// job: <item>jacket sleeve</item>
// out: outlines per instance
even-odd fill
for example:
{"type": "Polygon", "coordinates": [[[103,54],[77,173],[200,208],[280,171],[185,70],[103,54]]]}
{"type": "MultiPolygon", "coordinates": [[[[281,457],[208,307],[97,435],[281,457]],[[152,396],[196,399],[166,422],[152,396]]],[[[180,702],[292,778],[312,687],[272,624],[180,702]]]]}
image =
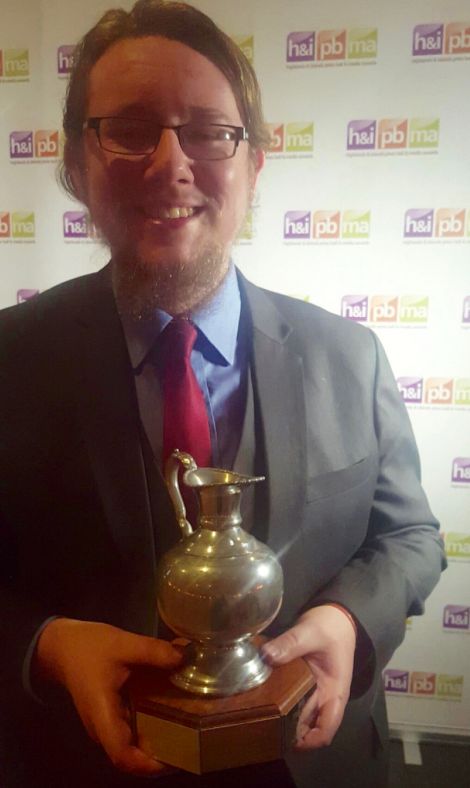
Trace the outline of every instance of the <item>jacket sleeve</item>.
{"type": "Polygon", "coordinates": [[[328,601],[338,603],[352,613],[359,626],[359,635],[355,675],[356,692],[366,689],[375,670],[383,669],[404,637],[407,616],[423,613],[425,600],[436,584],[445,565],[443,545],[438,532],[438,523],[432,514],[420,481],[420,466],[418,453],[408,414],[398,391],[392,371],[379,340],[373,333],[376,352],[376,367],[374,401],[374,417],[379,456],[379,472],[365,540],[355,554],[339,573],[319,591],[311,602],[316,606],[328,601]]]}

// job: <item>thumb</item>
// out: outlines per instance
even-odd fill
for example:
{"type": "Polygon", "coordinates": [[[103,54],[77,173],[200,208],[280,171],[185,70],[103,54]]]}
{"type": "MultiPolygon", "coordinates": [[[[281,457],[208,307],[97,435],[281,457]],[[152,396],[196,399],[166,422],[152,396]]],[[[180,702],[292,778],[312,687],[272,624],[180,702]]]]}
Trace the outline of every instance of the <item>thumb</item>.
{"type": "Polygon", "coordinates": [[[128,644],[127,662],[136,665],[143,665],[166,669],[173,669],[180,665],[183,658],[183,650],[181,646],[156,638],[144,636],[133,636],[133,641],[128,644]]]}
{"type": "Polygon", "coordinates": [[[305,626],[299,623],[282,634],[262,646],[261,653],[264,660],[271,665],[287,663],[296,658],[303,656],[311,650],[311,643],[306,642],[305,626]]]}

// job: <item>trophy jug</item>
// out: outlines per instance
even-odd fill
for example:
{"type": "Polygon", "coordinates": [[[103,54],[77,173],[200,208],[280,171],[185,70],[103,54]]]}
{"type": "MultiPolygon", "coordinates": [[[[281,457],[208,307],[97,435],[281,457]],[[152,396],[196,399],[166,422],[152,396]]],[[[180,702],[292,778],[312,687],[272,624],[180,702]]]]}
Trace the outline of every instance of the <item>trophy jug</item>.
{"type": "Polygon", "coordinates": [[[159,614],[165,623],[179,636],[189,640],[183,667],[171,675],[171,680],[177,687],[196,694],[210,696],[227,696],[243,692],[264,683],[271,673],[271,668],[262,661],[253,638],[264,630],[275,617],[281,605],[283,590],[282,569],[274,553],[241,527],[240,502],[243,489],[248,485],[262,481],[265,477],[251,477],[218,468],[198,468],[190,454],[175,450],[166,463],[165,478],[182,534],[181,542],[164,555],[158,569],[157,600],[159,614]],[[182,482],[198,497],[199,513],[195,529],[186,518],[186,510],[177,477],[183,467],[182,482]]]}

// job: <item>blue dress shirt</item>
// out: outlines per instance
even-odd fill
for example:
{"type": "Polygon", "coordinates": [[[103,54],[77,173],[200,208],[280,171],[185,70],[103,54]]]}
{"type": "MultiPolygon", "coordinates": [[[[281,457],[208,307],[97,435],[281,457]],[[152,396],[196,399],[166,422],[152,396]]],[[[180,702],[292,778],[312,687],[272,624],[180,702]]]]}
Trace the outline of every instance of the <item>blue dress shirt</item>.
{"type": "MultiPolygon", "coordinates": [[[[232,468],[239,446],[245,407],[249,352],[246,321],[241,321],[241,298],[235,269],[232,265],[224,281],[209,303],[202,308],[192,311],[189,316],[197,328],[198,334],[191,356],[191,364],[203,394],[206,405],[210,430],[214,466],[232,468]]],[[[157,308],[152,319],[139,323],[123,320],[124,331],[132,366],[134,370],[140,416],[156,460],[160,461],[162,450],[162,393],[157,369],[153,359],[152,351],[161,333],[172,318],[169,314],[157,308]]]]}

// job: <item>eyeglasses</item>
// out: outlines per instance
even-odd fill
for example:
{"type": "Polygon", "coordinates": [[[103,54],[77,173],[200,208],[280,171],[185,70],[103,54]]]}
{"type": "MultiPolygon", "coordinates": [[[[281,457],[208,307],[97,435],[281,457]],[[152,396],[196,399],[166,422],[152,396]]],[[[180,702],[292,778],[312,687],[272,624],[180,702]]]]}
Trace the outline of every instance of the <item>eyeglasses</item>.
{"type": "Polygon", "coordinates": [[[153,154],[159,143],[163,129],[171,129],[176,133],[181,148],[188,157],[195,160],[221,160],[231,158],[235,155],[239,142],[248,140],[248,133],[244,127],[221,124],[205,123],[190,123],[177,126],[162,126],[143,119],[116,117],[91,117],[86,120],[82,127],[95,130],[100,147],[104,150],[118,155],[131,156],[147,156],[153,154]]]}

